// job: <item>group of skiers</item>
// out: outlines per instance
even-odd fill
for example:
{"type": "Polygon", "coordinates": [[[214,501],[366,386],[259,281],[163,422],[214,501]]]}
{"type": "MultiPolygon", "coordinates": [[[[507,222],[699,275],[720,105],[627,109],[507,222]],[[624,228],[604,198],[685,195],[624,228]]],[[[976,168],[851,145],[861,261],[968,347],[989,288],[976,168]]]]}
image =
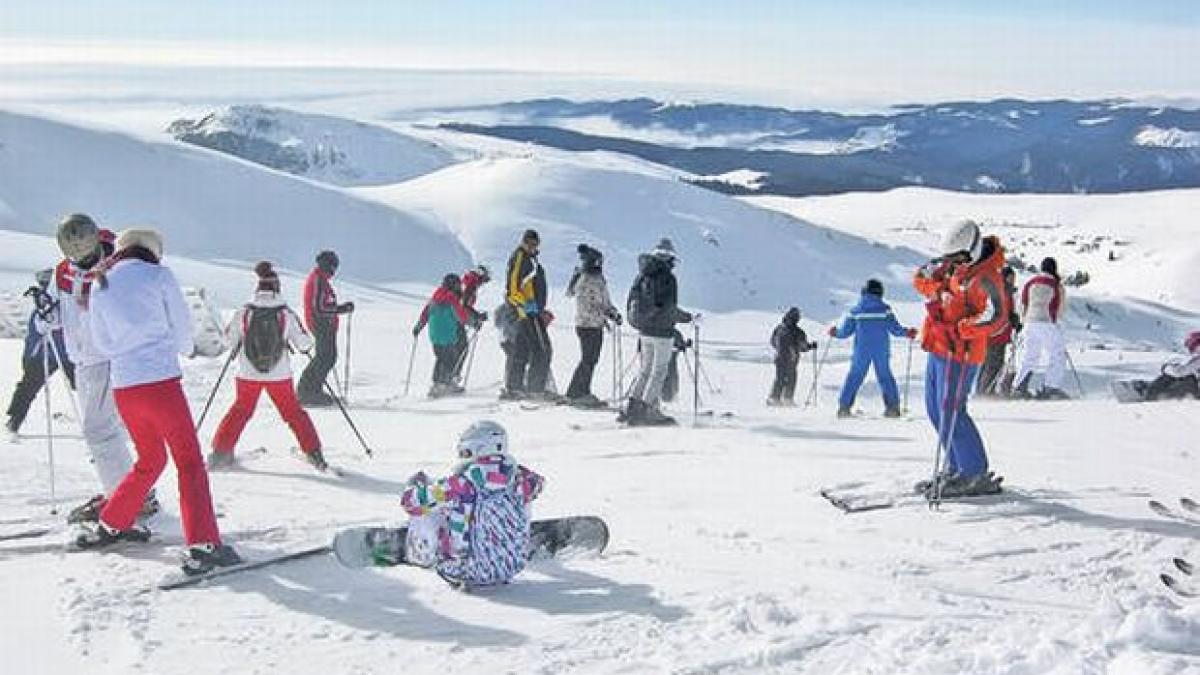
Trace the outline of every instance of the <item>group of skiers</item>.
{"type": "MultiPolygon", "coordinates": [[[[27,292],[36,302],[23,355],[23,373],[8,411],[8,429],[18,430],[37,391],[58,367],[66,372],[80,400],[81,425],[103,492],[72,511],[67,520],[80,525],[75,544],[86,549],[150,537],[145,521],[160,509],[153,488],[170,455],[177,468],[184,539],[183,570],[192,575],[241,561],[236,551],[221,541],[197,432],[182,388],[179,356],[195,353],[189,311],[173,273],[162,264],[163,240],[153,229],[129,229],[115,236],[81,213],[62,220],[56,236],[65,257],[27,292]],[[132,440],[138,457],[132,461],[125,438],[132,440]]],[[[1000,390],[1005,353],[1015,333],[1023,330],[1026,348],[1011,390],[1017,395],[1062,399],[1064,345],[1059,324],[1067,303],[1055,260],[1048,257],[1015,301],[1015,277],[997,237],[984,235],[976,224],[966,221],[947,234],[939,257],[915,271],[913,286],[926,301],[922,330],[902,326],[885,300],[883,283],[871,278],[843,319],[828,329],[829,340],[854,338],[852,361],[839,397],[838,416],[849,416],[866,373],[874,368],[888,418],[901,415],[898,389],[890,368],[890,338],[917,339],[928,354],[924,403],[943,458],[932,479],[917,485],[930,499],[997,492],[1001,481],[989,469],[987,452],[967,406],[971,390],[986,395],[1000,390]],[[1051,361],[1040,392],[1030,392],[1030,375],[1043,354],[1051,361]]],[[[617,419],[628,426],[673,424],[661,410],[677,355],[690,346],[676,327],[696,317],[678,307],[675,246],[666,238],[642,255],[622,313],[611,300],[600,251],[583,243],[566,293],[576,302],[575,326],[581,357],[563,397],[554,392],[551,362],[549,290],[537,231],[527,229],[508,261],[503,301],[494,314],[506,361],[501,399],[565,402],[582,408],[606,408],[591,386],[607,330],[616,331],[626,319],[638,333],[639,370],[617,419]]],[[[321,251],[304,285],[304,320],[282,300],[280,278],[269,261],[254,266],[257,283],[252,299],[234,314],[225,331],[238,365],[235,400],[218,425],[207,464],[210,471],[232,465],[236,445],[264,390],[294,434],[304,455],[319,471],[327,468],[320,438],[305,408],[342,404],[326,379],[336,363],[339,319],[355,311],[354,302],[338,302],[332,283],[340,262],[334,251],[321,251]],[[298,383],[293,385],[291,352],[313,353],[298,383]]],[[[487,420],[465,430],[456,446],[461,462],[448,477],[432,482],[421,472],[409,480],[402,502],[413,519],[403,547],[409,563],[433,567],[448,581],[483,585],[506,582],[521,569],[529,534],[528,504],[541,491],[544,480],[512,459],[504,427],[487,420]]],[[[436,359],[431,397],[461,393],[463,366],[488,315],[476,308],[479,287],[491,280],[488,268],[480,264],[460,275],[446,274],[412,328],[414,341],[427,326],[436,359]]],[[[775,372],[768,405],[794,405],[799,356],[818,347],[800,327],[801,311],[793,306],[771,334],[775,372]]],[[[1158,380],[1144,385],[1146,398],[1183,393],[1200,397],[1200,331],[1188,335],[1189,362],[1171,365],[1158,380]]]]}

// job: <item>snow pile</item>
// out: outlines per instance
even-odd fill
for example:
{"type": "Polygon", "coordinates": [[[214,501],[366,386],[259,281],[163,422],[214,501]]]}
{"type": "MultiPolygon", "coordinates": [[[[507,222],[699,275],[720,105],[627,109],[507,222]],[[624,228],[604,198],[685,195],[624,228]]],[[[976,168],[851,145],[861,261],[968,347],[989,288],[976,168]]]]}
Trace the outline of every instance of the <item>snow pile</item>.
{"type": "Polygon", "coordinates": [[[347,119],[256,105],[240,105],[213,112],[198,120],[176,120],[166,130],[178,140],[227,153],[273,168],[319,181],[342,186],[377,185],[398,182],[448,166],[455,161],[451,153],[436,144],[401,134],[385,128],[347,119]]]}
{"type": "Polygon", "coordinates": [[[603,250],[612,293],[620,304],[636,272],[637,255],[652,249],[661,237],[671,237],[679,253],[680,294],[683,304],[721,312],[743,309],[776,309],[797,303],[815,316],[833,318],[849,297],[856,296],[867,276],[877,275],[889,282],[906,276],[919,257],[910,250],[880,245],[828,230],[679,181],[629,170],[597,168],[588,155],[569,157],[557,152],[543,155],[496,157],[465,163],[395,186],[357,189],[358,193],[405,210],[432,213],[457,234],[474,257],[502,270],[524,228],[538,229],[542,238],[542,259],[554,287],[564,287],[578,261],[575,246],[583,241],[603,250]]]}
{"type": "Polygon", "coordinates": [[[177,143],[150,143],[121,134],[96,131],[29,116],[0,112],[0,203],[0,228],[43,234],[50,233],[62,215],[76,211],[88,212],[101,224],[118,230],[135,224],[156,227],[165,234],[167,254],[180,253],[196,258],[236,260],[246,264],[264,258],[296,271],[310,268],[316,251],[332,247],[341,253],[344,271],[356,277],[383,281],[425,280],[468,263],[465,251],[436,220],[358,198],[347,192],[275,172],[222,154],[177,143]]]}
{"type": "Polygon", "coordinates": [[[1149,125],[1140,129],[1133,139],[1135,145],[1146,147],[1183,149],[1192,148],[1200,148],[1200,131],[1188,131],[1176,127],[1164,128],[1149,125]]]}

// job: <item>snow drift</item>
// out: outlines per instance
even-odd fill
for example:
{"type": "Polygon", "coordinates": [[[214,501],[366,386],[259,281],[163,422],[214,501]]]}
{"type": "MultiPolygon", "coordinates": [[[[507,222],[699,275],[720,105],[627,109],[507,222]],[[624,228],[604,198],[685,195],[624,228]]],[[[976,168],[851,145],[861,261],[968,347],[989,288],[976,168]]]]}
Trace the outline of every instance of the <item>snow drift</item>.
{"type": "Polygon", "coordinates": [[[340,252],[347,275],[378,281],[425,280],[468,262],[464,249],[436,221],[277,172],[221,154],[176,143],[151,143],[118,133],[98,131],[20,114],[0,112],[0,228],[48,235],[63,213],[86,211],[107,227],[122,228],[135,224],[153,226],[165,233],[167,254],[180,253],[196,258],[250,261],[266,257],[285,267],[302,270],[311,266],[315,251],[333,247],[340,252]]]}
{"type": "Polygon", "coordinates": [[[615,300],[620,303],[635,274],[638,255],[653,248],[661,237],[671,237],[678,251],[681,303],[718,312],[800,305],[807,313],[832,319],[870,275],[897,282],[897,295],[907,293],[907,276],[919,256],[907,249],[888,247],[820,228],[798,219],[742,203],[735,199],[651,173],[598,167],[588,156],[529,155],[491,158],[465,163],[395,186],[360,189],[356,191],[402,209],[428,212],[447,223],[475,258],[502,269],[523,228],[536,228],[542,236],[542,259],[553,286],[564,287],[577,262],[576,245],[582,241],[602,249],[615,300]]]}

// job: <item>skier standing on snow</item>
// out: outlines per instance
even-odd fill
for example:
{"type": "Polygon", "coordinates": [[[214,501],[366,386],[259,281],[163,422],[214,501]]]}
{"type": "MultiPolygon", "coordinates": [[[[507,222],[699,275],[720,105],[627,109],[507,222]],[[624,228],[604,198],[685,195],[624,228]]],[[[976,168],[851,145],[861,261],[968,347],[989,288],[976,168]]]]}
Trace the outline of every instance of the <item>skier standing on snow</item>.
{"type": "Polygon", "coordinates": [[[22,355],[22,376],[16,385],[6,413],[8,418],[5,427],[11,434],[17,434],[33,401],[43,386],[59,368],[59,356],[63,359],[62,366],[72,390],[75,386],[74,366],[67,354],[57,304],[47,291],[54,269],[45,269],[35,275],[37,285],[31,287],[24,293],[33,299],[35,307],[29,317],[22,355]],[[53,340],[53,346],[49,344],[48,340],[53,340]]]}
{"type": "Polygon", "coordinates": [[[677,281],[672,271],[677,259],[671,239],[663,238],[652,252],[639,256],[639,272],[630,289],[627,301],[627,315],[630,325],[639,331],[639,348],[640,370],[633,383],[628,403],[617,419],[631,426],[666,425],[674,424],[675,420],[658,410],[673,349],[673,336],[676,324],[690,322],[693,318],[691,314],[680,309],[677,304],[677,281]]]}
{"type": "Polygon", "coordinates": [[[980,434],[967,409],[968,396],[980,365],[985,358],[989,336],[1003,329],[1011,309],[1007,302],[1000,271],[1004,264],[1004,251],[995,236],[984,237],[975,223],[968,221],[952,228],[942,244],[943,257],[920,267],[914,276],[914,288],[927,299],[921,346],[928,354],[925,388],[925,403],[930,422],[939,434],[939,452],[945,449],[937,486],[926,481],[917,485],[928,497],[985,494],[1000,491],[999,481],[988,470],[988,460],[980,434]]]}
{"type": "Polygon", "coordinates": [[[1069,399],[1062,387],[1066,366],[1066,346],[1059,323],[1066,310],[1066,294],[1058,272],[1057,262],[1053,257],[1046,257],[1040,264],[1040,273],[1029,280],[1022,289],[1021,299],[1023,320],[1025,328],[1024,344],[1020,367],[1016,377],[1015,397],[1028,398],[1035,395],[1029,391],[1032,372],[1045,355],[1048,361],[1042,388],[1036,395],[1038,399],[1069,399]]]}
{"type": "Polygon", "coordinates": [[[462,304],[461,297],[463,289],[461,280],[457,274],[446,275],[425,306],[412,330],[414,340],[418,337],[425,326],[429,325],[429,336],[435,356],[432,387],[428,395],[432,398],[463,393],[463,388],[454,382],[453,374],[462,351],[459,347],[459,335],[465,324],[479,329],[479,315],[471,315],[462,304]]]}
{"type": "Polygon", "coordinates": [[[113,397],[137,450],[138,460],[102,508],[97,522],[83,523],[75,544],[81,548],[99,548],[122,540],[147,541],[150,530],[134,522],[144,500],[166,465],[168,448],[176,466],[182,525],[186,546],[181,561],[185,574],[197,574],[241,561],[234,549],[222,544],[213,507],[208,478],[194,424],[181,383],[178,354],[192,354],[195,349],[188,307],[172,271],[161,265],[162,239],[155,230],[132,229],[122,232],[107,270],[97,277],[91,299],[91,332],[96,348],[111,360],[113,397]]]}
{"type": "MultiPolygon", "coordinates": [[[[480,264],[462,274],[462,286],[461,303],[466,312],[480,325],[488,320],[488,314],[476,309],[479,288],[490,281],[490,271],[485,265],[480,264]]],[[[464,324],[459,324],[456,346],[456,359],[451,379],[456,386],[462,386],[462,371],[467,359],[466,355],[470,348],[470,344],[464,324]]]]}
{"type": "Polygon", "coordinates": [[[1143,399],[1150,401],[1168,398],[1182,398],[1188,396],[1200,399],[1200,345],[1200,331],[1192,331],[1185,338],[1184,345],[1189,354],[1189,358],[1182,361],[1171,361],[1162,366],[1160,376],[1152,382],[1136,381],[1132,384],[1143,399]]]}
{"type": "Polygon", "coordinates": [[[332,406],[336,401],[325,391],[326,379],[337,362],[337,337],[340,315],[352,313],[356,307],[353,302],[338,303],[331,281],[337,272],[340,262],[336,253],[326,249],[316,256],[316,266],[310,273],[306,280],[303,293],[304,299],[305,323],[315,339],[315,354],[302,374],[297,388],[300,402],[307,406],[332,406]]]}
{"type": "Polygon", "coordinates": [[[869,279],[862,290],[859,302],[850,309],[840,325],[829,327],[828,336],[844,339],[853,335],[855,339],[851,364],[839,397],[838,418],[852,417],[852,405],[869,369],[873,367],[880,387],[885,407],[884,417],[900,417],[899,394],[890,366],[890,336],[913,338],[917,335],[916,329],[901,327],[889,305],[883,301],[884,289],[882,282],[876,279],[869,279]]]}
{"type": "MultiPolygon", "coordinates": [[[[133,464],[126,442],[126,432],[117,411],[110,382],[111,360],[98,349],[92,336],[90,301],[96,273],[113,251],[114,236],[109,230],[101,230],[87,214],[72,214],[63,219],[57,227],[57,242],[65,257],[55,268],[53,292],[60,314],[67,353],[74,363],[82,434],[89,451],[102,491],[69,513],[67,520],[71,523],[96,520],[106,500],[118,486],[133,464]]],[[[140,515],[146,517],[158,512],[160,506],[152,490],[146,497],[140,515]]]]}
{"type": "Polygon", "coordinates": [[[809,341],[805,332],[798,324],[802,314],[797,307],[791,307],[784,315],[780,323],[772,332],[770,343],[775,352],[774,362],[775,368],[775,377],[766,404],[770,406],[795,406],[794,395],[797,382],[797,369],[801,354],[817,348],[816,341],[809,341]]]}
{"type": "Polygon", "coordinates": [[[611,301],[603,271],[603,256],[600,251],[581,243],[577,248],[581,262],[574,272],[567,289],[567,296],[576,299],[576,333],[579,339],[581,356],[566,393],[571,405],[588,408],[603,407],[604,403],[592,393],[591,388],[595,368],[599,360],[604,340],[604,329],[612,322],[618,325],[622,322],[622,317],[611,301]]]}
{"type": "Polygon", "coordinates": [[[524,232],[520,244],[509,258],[506,273],[506,302],[516,319],[512,327],[513,337],[506,352],[505,389],[501,395],[501,399],[545,398],[552,353],[547,327],[552,315],[547,311],[548,289],[545,271],[538,259],[540,237],[536,231],[529,229],[524,232]]]}
{"type": "Polygon", "coordinates": [[[261,394],[265,391],[296,438],[305,457],[316,469],[324,471],[328,466],[322,452],[320,439],[309,416],[300,404],[294,387],[289,353],[293,348],[304,353],[313,348],[313,340],[304,330],[296,313],[291,310],[281,296],[280,280],[271,263],[263,260],[254,267],[258,282],[252,301],[236,312],[225,331],[232,349],[238,352],[238,375],[235,380],[236,398],[217,428],[208,462],[209,470],[218,470],[234,464],[234,449],[241,434],[254,412],[261,394]]]}
{"type": "Polygon", "coordinates": [[[458,461],[448,476],[432,482],[422,471],[411,477],[401,499],[402,506],[411,517],[405,542],[388,541],[372,542],[375,556],[393,564],[404,563],[433,568],[447,582],[469,586],[486,586],[508,583],[525,567],[530,541],[530,504],[540,493],[545,482],[542,477],[518,463],[509,451],[506,430],[496,422],[485,420],[473,424],[461,434],[456,445],[458,461]]]}
{"type": "Polygon", "coordinates": [[[980,372],[976,393],[980,396],[999,396],[1003,386],[1011,387],[1011,381],[1006,386],[1001,380],[1001,373],[1005,371],[1005,359],[1008,348],[1022,328],[1020,318],[1015,310],[1015,270],[1007,265],[1003,268],[1002,275],[1006,299],[1013,310],[1009,312],[1009,321],[1005,328],[989,338],[987,354],[980,372]]]}

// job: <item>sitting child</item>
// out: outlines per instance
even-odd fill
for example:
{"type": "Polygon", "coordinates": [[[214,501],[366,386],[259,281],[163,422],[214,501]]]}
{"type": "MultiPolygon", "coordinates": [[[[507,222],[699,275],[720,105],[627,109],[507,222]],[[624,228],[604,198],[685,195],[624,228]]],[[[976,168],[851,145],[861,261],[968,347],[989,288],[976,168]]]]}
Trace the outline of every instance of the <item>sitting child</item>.
{"type": "Polygon", "coordinates": [[[441,577],[451,584],[473,587],[509,583],[525,566],[530,546],[530,523],[529,506],[542,490],[545,479],[515,461],[509,451],[506,430],[495,421],[483,420],[470,426],[461,434],[456,446],[459,461],[447,477],[431,482],[422,471],[411,477],[400,501],[411,518],[402,552],[402,562],[434,568],[441,577]]]}

